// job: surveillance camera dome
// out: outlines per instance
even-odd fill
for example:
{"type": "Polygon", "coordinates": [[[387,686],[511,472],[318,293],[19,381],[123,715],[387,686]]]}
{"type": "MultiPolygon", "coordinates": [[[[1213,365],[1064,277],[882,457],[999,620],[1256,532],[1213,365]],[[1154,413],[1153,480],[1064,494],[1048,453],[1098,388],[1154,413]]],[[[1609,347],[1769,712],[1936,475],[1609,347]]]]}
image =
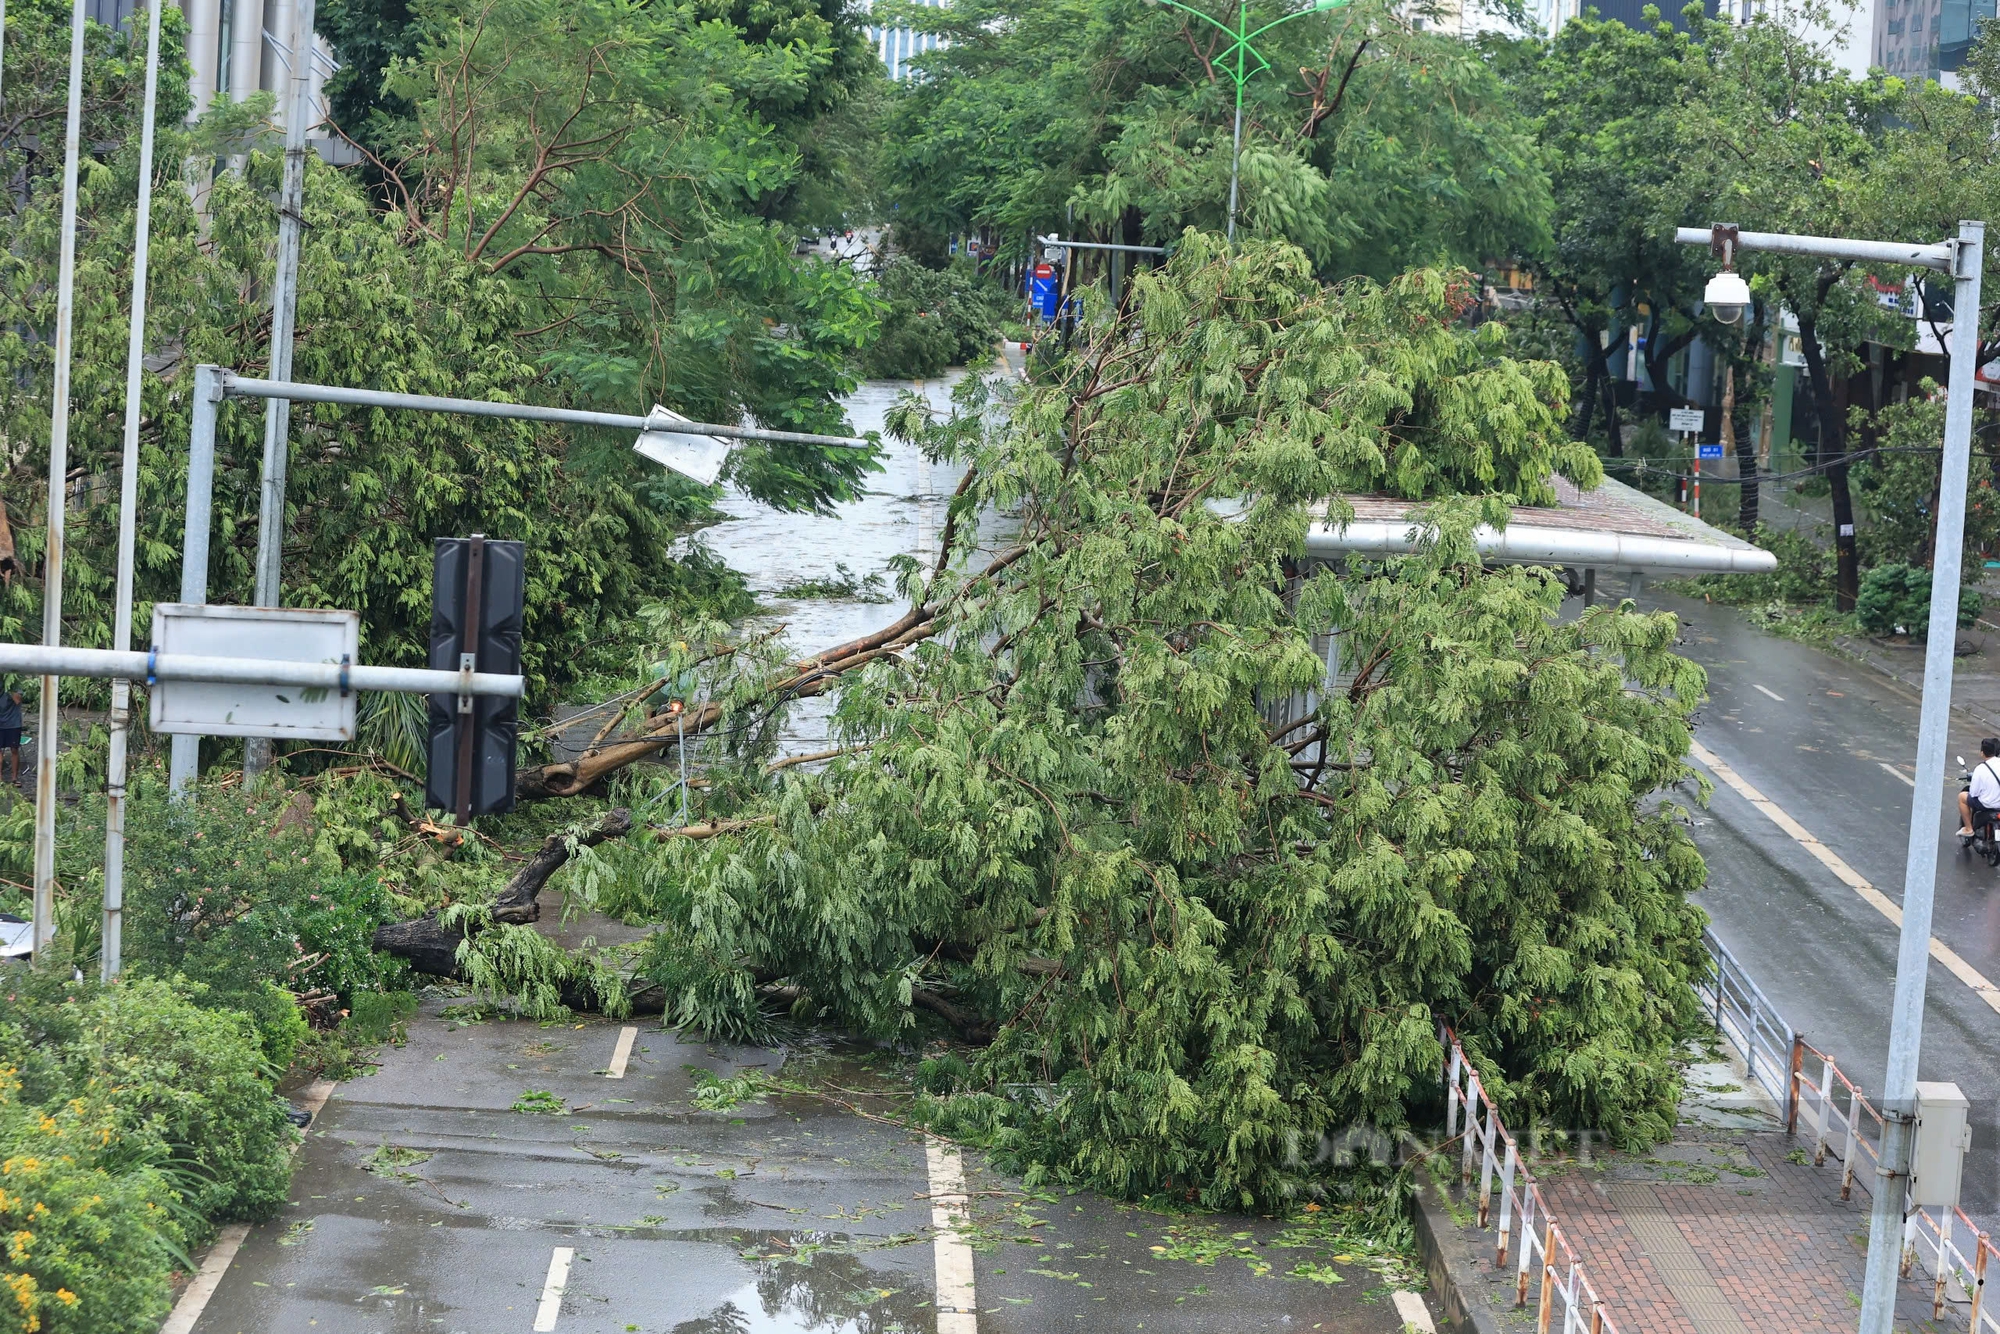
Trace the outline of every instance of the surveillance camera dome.
{"type": "Polygon", "coordinates": [[[1707,284],[1704,296],[1705,303],[1718,321],[1724,324],[1734,324],[1740,321],[1751,302],[1751,295],[1745,280],[1733,270],[1717,273],[1707,284]]]}

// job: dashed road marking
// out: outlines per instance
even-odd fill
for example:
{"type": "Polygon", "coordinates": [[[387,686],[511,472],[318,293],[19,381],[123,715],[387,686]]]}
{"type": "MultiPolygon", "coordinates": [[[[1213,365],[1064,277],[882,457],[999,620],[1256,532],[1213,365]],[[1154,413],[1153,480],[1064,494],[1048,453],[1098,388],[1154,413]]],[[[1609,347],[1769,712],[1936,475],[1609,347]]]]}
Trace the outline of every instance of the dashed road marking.
{"type": "Polygon", "coordinates": [[[1761,684],[1753,683],[1753,688],[1759,691],[1775,701],[1784,702],[1784,697],[1779,695],[1761,684]]]}
{"type": "Polygon", "coordinates": [[[1881,768],[1908,785],[1915,787],[1915,779],[1906,774],[1899,768],[1887,762],[1878,762],[1881,768]]]}
{"type": "Polygon", "coordinates": [[[977,1334],[977,1316],[973,1254],[962,1229],[968,1224],[968,1200],[965,1190],[962,1160],[958,1148],[944,1141],[927,1137],[925,1147],[932,1204],[936,1284],[937,1334],[977,1334]]]}
{"type": "MultiPolygon", "coordinates": [[[[1900,927],[1902,920],[1901,908],[1852,868],[1846,862],[1699,742],[1691,742],[1691,754],[1764,814],[1891,922],[1900,927]]],[[[1929,943],[1929,954],[1996,1011],[2000,1013],[2000,989],[1959,955],[1933,936],[1929,943]]]]}
{"type": "Polygon", "coordinates": [[[638,1030],[633,1026],[626,1026],[621,1029],[610,1064],[606,1072],[609,1078],[622,1079],[625,1075],[638,1030]]]}
{"type": "Polygon", "coordinates": [[[553,1253],[533,1327],[535,1334],[550,1334],[555,1329],[574,1253],[573,1248],[555,1247],[553,1253]]]}

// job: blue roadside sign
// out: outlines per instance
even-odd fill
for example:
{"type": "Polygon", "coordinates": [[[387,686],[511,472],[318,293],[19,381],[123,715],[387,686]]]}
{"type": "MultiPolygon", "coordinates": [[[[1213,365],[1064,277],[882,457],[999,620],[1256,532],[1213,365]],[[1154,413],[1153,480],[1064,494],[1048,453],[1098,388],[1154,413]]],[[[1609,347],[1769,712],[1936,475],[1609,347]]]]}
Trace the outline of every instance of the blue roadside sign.
{"type": "Polygon", "coordinates": [[[1034,266],[1030,282],[1030,299],[1045,321],[1052,321],[1056,318],[1059,300],[1059,282],[1055,267],[1048,263],[1040,263],[1034,266]]]}
{"type": "Polygon", "coordinates": [[[1698,445],[1698,458],[1704,460],[1720,460],[1723,456],[1723,446],[1718,443],[1703,443],[1698,445]]]}

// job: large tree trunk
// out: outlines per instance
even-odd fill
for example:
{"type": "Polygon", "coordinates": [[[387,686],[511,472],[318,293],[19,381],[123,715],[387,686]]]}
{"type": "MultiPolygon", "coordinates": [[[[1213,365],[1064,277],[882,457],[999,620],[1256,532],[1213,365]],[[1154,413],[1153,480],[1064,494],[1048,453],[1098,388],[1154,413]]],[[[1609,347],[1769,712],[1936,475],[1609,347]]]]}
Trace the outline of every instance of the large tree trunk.
{"type": "MultiPolygon", "coordinates": [[[[373,948],[407,959],[416,971],[438,977],[459,978],[457,949],[468,934],[463,928],[440,925],[436,911],[419,918],[382,926],[373,934],[373,948]]],[[[535,855],[512,877],[493,902],[490,916],[495,923],[526,924],[540,919],[538,895],[554,873],[569,861],[573,848],[568,830],[549,835],[535,855]]],[[[603,815],[594,826],[575,835],[574,847],[591,847],[628,834],[634,826],[629,808],[617,808],[603,815]]]]}
{"type": "Polygon", "coordinates": [[[1831,489],[1836,551],[1836,610],[1853,611],[1858,593],[1858,554],[1853,503],[1849,483],[1845,428],[1847,385],[1844,378],[1837,383],[1830,378],[1814,317],[1800,316],[1800,341],[1807,365],[1819,427],[1819,459],[1825,467],[1831,489]]]}

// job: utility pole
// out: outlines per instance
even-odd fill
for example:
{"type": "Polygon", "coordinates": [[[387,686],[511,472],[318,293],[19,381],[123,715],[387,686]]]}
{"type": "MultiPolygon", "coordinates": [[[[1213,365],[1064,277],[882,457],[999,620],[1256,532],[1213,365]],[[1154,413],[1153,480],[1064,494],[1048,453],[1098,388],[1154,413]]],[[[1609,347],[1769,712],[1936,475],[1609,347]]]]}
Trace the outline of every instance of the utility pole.
{"type": "MultiPolygon", "coordinates": [[[[122,653],[130,651],[134,577],[137,483],[147,302],[149,238],[162,0],[149,0],[148,41],[134,245],[134,268],[128,350],[112,651],[122,653]]],[[[122,916],[125,810],[131,688],[128,678],[112,680],[107,788],[105,866],[100,956],[102,981],[109,983],[120,974],[122,962],[122,916]]]]}
{"type": "MultiPolygon", "coordinates": [[[[1859,1334],[1891,1334],[1909,1189],[1919,1055],[1921,1050],[1958,609],[1974,392],[1978,360],[1984,222],[1960,221],[1958,237],[1931,245],[1741,232],[1726,226],[1678,229],[1680,243],[1710,245],[1727,260],[1730,249],[1814,256],[1921,268],[1950,274],[1955,282],[1950,369],[1914,789],[1908,833],[1898,958],[1887,1065],[1881,1103],[1883,1129],[1872,1202],[1859,1334]]],[[[1708,303],[1726,324],[1743,313],[1733,297],[1724,305],[1715,296],[1727,270],[1711,282],[1708,303]]],[[[1748,290],[1738,279],[1733,290],[1747,302],[1748,290]]]]}
{"type": "MultiPolygon", "coordinates": [[[[315,0],[295,0],[292,48],[289,59],[290,95],[285,124],[285,151],[279,208],[279,232],[273,289],[272,326],[268,378],[283,383],[291,378],[308,121],[311,115],[311,56],[315,18],[315,0]]],[[[289,399],[267,400],[254,602],[256,606],[281,606],[282,550],[285,526],[285,497],[289,455],[289,399]]],[[[266,738],[246,739],[244,773],[246,780],[253,779],[269,765],[273,744],[266,738]]]]}
{"type": "Polygon", "coordinates": [[[1234,85],[1234,119],[1230,181],[1227,211],[1226,238],[1232,246],[1235,239],[1239,194],[1240,159],[1242,139],[1244,90],[1249,80],[1259,73],[1272,68],[1270,62],[1250,44],[1252,39],[1287,22],[1348,4],[1352,0],[1316,0],[1305,9],[1285,14],[1255,29],[1249,27],[1248,0],[1238,0],[1238,14],[1233,28],[1180,0],[1146,0],[1153,4],[1164,4],[1209,24],[1231,39],[1230,45],[1210,63],[1231,79],[1234,85]]]}
{"type": "MultiPolygon", "coordinates": [[[[66,506],[67,445],[71,367],[85,21],[85,0],[73,0],[62,203],[49,465],[49,481],[44,569],[44,645],[52,649],[60,646],[66,506]]],[[[35,962],[43,964],[54,933],[53,906],[56,798],[55,770],[59,741],[58,676],[49,671],[41,676],[36,761],[36,802],[34,844],[33,937],[35,962]]]]}

